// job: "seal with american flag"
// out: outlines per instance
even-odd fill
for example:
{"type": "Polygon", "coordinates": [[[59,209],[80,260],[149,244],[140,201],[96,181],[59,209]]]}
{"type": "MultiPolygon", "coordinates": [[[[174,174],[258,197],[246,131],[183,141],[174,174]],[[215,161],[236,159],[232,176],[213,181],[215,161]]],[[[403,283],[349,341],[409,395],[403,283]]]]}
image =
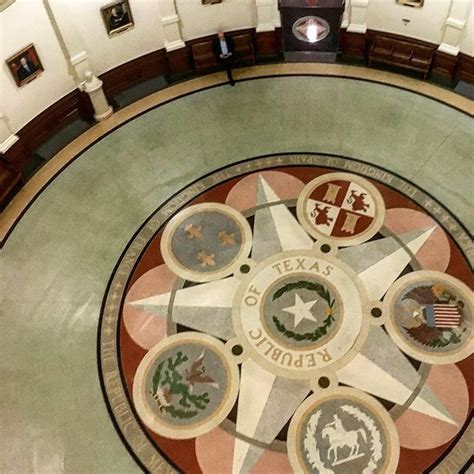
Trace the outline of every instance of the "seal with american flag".
{"type": "Polygon", "coordinates": [[[458,280],[445,274],[431,271],[418,271],[406,275],[397,282],[396,286],[389,291],[384,300],[385,308],[389,315],[387,329],[389,333],[404,351],[416,359],[431,363],[447,363],[462,359],[465,353],[471,351],[473,346],[472,327],[473,306],[471,290],[458,280]]]}
{"type": "Polygon", "coordinates": [[[460,326],[462,319],[461,309],[459,305],[453,304],[434,304],[432,305],[428,305],[425,310],[426,314],[427,325],[431,327],[444,328],[456,327],[460,326]]]}

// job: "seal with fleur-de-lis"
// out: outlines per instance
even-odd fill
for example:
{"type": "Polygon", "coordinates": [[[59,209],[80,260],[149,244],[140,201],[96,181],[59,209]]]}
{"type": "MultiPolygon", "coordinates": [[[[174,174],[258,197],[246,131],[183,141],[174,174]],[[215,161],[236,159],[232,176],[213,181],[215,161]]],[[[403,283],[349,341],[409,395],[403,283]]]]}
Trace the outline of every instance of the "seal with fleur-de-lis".
{"type": "Polygon", "coordinates": [[[179,213],[168,223],[164,230],[161,242],[161,249],[165,262],[174,273],[184,279],[196,282],[206,282],[218,279],[232,274],[249,255],[252,243],[252,235],[249,223],[239,212],[227,205],[216,203],[207,203],[190,206],[179,213]]]}

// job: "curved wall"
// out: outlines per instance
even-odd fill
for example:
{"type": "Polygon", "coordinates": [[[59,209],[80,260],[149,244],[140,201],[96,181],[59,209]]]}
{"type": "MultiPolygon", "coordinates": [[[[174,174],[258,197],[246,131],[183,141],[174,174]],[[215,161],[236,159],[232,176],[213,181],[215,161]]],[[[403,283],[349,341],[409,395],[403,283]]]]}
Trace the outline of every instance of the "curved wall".
{"type": "Polygon", "coordinates": [[[183,39],[188,40],[197,38],[208,35],[212,33],[216,33],[220,30],[237,30],[257,26],[257,10],[255,0],[226,0],[222,3],[213,5],[202,5],[200,0],[176,0],[176,4],[177,12],[181,22],[181,30],[183,39]]]}
{"type": "Polygon", "coordinates": [[[16,131],[44,109],[75,88],[75,84],[68,72],[68,67],[43,4],[38,1],[17,1],[0,14],[0,52],[1,56],[0,97],[0,109],[9,119],[11,128],[16,131]],[[19,89],[10,73],[5,60],[31,43],[34,44],[44,67],[44,71],[37,79],[19,89]]]}
{"type": "MultiPolygon", "coordinates": [[[[137,1],[131,2],[133,16],[135,24],[133,28],[113,36],[109,37],[104,27],[104,23],[100,14],[100,6],[105,5],[103,1],[76,1],[78,7],[70,7],[74,2],[68,2],[70,8],[76,19],[75,25],[82,44],[89,57],[89,61],[93,71],[98,74],[150,52],[164,47],[164,35],[158,8],[158,2],[148,1],[137,1]]],[[[61,19],[58,17],[58,22],[61,26],[61,19]]]]}
{"type": "Polygon", "coordinates": [[[441,44],[446,20],[449,15],[451,2],[435,0],[425,0],[423,8],[411,8],[402,6],[398,4],[393,0],[377,0],[368,3],[366,22],[369,28],[376,30],[397,34],[422,40],[437,44],[441,44]]]}
{"type": "MultiPolygon", "coordinates": [[[[75,45],[74,51],[70,49],[65,54],[75,56],[78,52],[85,53],[92,71],[98,75],[148,53],[162,49],[167,45],[185,46],[183,42],[214,33],[220,29],[228,31],[255,27],[259,31],[271,30],[278,22],[276,11],[277,0],[273,0],[273,4],[256,0],[226,0],[216,5],[202,5],[200,0],[129,0],[136,25],[132,28],[112,37],[107,36],[99,9],[108,1],[69,0],[54,10],[55,21],[63,36],[74,37],[75,45]]],[[[41,112],[76,88],[67,63],[44,5],[47,1],[17,0],[0,14],[0,52],[1,68],[0,109],[9,119],[10,128],[15,133],[41,112]],[[34,43],[45,68],[43,75],[21,88],[16,87],[5,62],[8,57],[30,44],[34,43]]],[[[467,11],[464,0],[425,0],[424,8],[418,9],[399,5],[393,0],[369,0],[365,1],[346,0],[345,23],[349,25],[348,32],[363,33],[368,30],[384,31],[427,41],[437,45],[445,41],[448,17],[467,11]],[[402,19],[411,20],[406,26],[402,19]]],[[[472,12],[466,26],[460,34],[459,50],[469,55],[474,55],[473,18],[472,12]]],[[[62,1],[50,0],[51,5],[62,1]]]]}

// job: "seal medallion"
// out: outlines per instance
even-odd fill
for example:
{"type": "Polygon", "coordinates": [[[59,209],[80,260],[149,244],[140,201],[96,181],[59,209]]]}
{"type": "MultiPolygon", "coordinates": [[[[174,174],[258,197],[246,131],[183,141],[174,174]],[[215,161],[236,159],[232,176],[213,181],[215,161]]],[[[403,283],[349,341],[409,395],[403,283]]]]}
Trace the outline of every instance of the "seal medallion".
{"type": "Polygon", "coordinates": [[[238,266],[240,261],[246,258],[250,251],[252,243],[252,236],[250,226],[242,215],[229,206],[218,203],[204,203],[191,206],[176,215],[170,222],[165,229],[161,243],[161,251],[167,265],[180,277],[194,282],[205,282],[215,280],[230,275],[238,266]]]}
{"type": "MultiPolygon", "coordinates": [[[[330,34],[330,24],[323,18],[315,16],[306,16],[301,18],[300,18],[293,23],[292,30],[293,35],[299,40],[308,43],[315,43],[323,40],[330,34]]],[[[312,2],[314,6],[318,2],[313,0],[312,2]]]]}
{"type": "Polygon", "coordinates": [[[291,421],[288,436],[288,452],[294,472],[336,474],[361,474],[390,473],[394,472],[398,462],[400,448],[395,424],[380,404],[373,398],[353,389],[339,388],[324,396],[311,396],[299,407],[291,421]]]}
{"type": "Polygon", "coordinates": [[[146,425],[155,432],[172,439],[183,439],[192,438],[208,431],[221,423],[228,414],[236,399],[238,391],[238,370],[237,365],[224,350],[224,345],[216,339],[208,335],[184,332],[170,337],[158,344],[144,357],[139,366],[134,380],[133,397],[138,414],[146,425]]]}
{"type": "Polygon", "coordinates": [[[389,334],[404,352],[418,360],[432,364],[444,364],[457,362],[465,358],[474,351],[473,324],[474,307],[473,303],[472,292],[466,285],[455,278],[441,272],[429,271],[418,271],[406,275],[396,282],[385,297],[384,304],[385,310],[389,316],[386,327],[389,334]]]}
{"type": "Polygon", "coordinates": [[[332,240],[341,246],[347,246],[359,244],[373,237],[379,231],[384,219],[385,205],[380,193],[375,186],[365,179],[352,174],[344,173],[330,173],[315,179],[308,183],[302,191],[298,199],[297,208],[298,217],[302,225],[310,235],[318,239],[332,240]]]}
{"type": "Polygon", "coordinates": [[[354,273],[339,260],[308,250],[297,250],[283,252],[260,263],[244,278],[234,298],[233,315],[235,331],[257,361],[275,374],[290,378],[311,378],[330,366],[334,370],[351,359],[365,339],[367,322],[364,317],[365,291],[354,273]]]}

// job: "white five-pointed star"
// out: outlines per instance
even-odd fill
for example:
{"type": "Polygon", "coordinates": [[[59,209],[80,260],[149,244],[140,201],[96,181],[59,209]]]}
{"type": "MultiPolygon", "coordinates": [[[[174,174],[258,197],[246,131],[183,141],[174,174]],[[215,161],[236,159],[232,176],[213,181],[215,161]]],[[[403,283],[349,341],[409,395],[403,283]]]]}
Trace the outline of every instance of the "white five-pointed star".
{"type": "Polygon", "coordinates": [[[294,315],[294,327],[296,328],[303,319],[307,319],[309,320],[316,321],[316,319],[310,310],[318,300],[309,301],[305,303],[298,294],[295,294],[295,305],[290,307],[285,308],[282,310],[290,313],[294,315]]]}

